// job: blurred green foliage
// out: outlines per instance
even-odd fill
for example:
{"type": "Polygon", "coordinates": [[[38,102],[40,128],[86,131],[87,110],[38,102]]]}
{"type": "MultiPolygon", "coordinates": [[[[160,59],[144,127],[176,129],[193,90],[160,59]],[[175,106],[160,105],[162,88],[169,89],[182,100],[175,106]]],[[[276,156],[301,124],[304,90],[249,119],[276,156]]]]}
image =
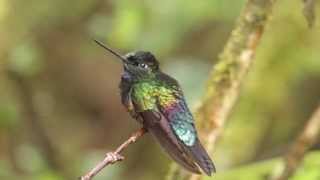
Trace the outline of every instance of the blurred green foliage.
{"type": "MultiPolygon", "coordinates": [[[[263,162],[253,163],[249,165],[233,170],[232,170],[219,174],[213,178],[207,178],[205,179],[226,180],[235,180],[233,179],[242,180],[252,179],[257,180],[264,180],[273,175],[273,173],[277,173],[278,170],[282,168],[282,162],[280,158],[275,158],[277,159],[273,159],[263,162]]],[[[319,165],[319,161],[320,156],[319,152],[314,152],[307,155],[303,163],[302,167],[298,169],[295,176],[289,179],[292,180],[316,180],[320,178],[320,174],[318,169],[319,165]]]]}
{"type": "MultiPolygon", "coordinates": [[[[101,158],[106,151],[114,149],[139,125],[127,115],[121,105],[117,87],[121,71],[120,64],[93,43],[92,38],[104,39],[108,45],[123,53],[141,49],[153,52],[161,62],[163,70],[177,78],[183,87],[190,107],[200,102],[206,78],[219,53],[223,47],[245,1],[230,1],[208,0],[196,2],[191,0],[160,1],[142,0],[137,1],[119,0],[64,1],[36,0],[23,1],[19,0],[0,0],[0,179],[24,179],[59,180],[80,176],[101,158]],[[12,72],[21,76],[25,88],[30,90],[32,94],[27,94],[40,121],[40,126],[35,127],[28,119],[32,118],[25,114],[23,99],[24,89],[17,87],[17,79],[12,77],[12,72]],[[53,147],[54,152],[45,152],[46,147],[38,143],[41,139],[34,128],[44,131],[53,147]],[[58,167],[51,165],[52,158],[58,158],[58,167]]],[[[276,3],[273,17],[267,28],[257,52],[253,68],[245,82],[241,96],[232,116],[229,121],[212,157],[217,165],[218,173],[211,179],[259,179],[271,172],[278,159],[265,162],[255,162],[262,159],[268,159],[285,153],[288,146],[301,129],[320,99],[320,41],[319,20],[317,18],[313,29],[309,29],[301,11],[303,5],[298,1],[284,0],[276,3]],[[250,161],[254,163],[247,166],[250,161]]],[[[150,137],[146,136],[126,151],[126,161],[105,169],[96,179],[135,179],[144,180],[164,178],[171,162],[150,137]]],[[[309,154],[304,166],[300,168],[294,180],[319,178],[319,153],[309,154]]],[[[314,149],[319,150],[319,141],[314,149]]]]}

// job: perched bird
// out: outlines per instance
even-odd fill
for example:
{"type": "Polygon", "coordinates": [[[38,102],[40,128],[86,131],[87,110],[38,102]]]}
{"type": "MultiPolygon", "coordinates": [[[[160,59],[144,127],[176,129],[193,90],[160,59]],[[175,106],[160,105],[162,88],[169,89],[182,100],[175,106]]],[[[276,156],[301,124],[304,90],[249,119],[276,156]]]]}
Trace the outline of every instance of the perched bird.
{"type": "Polygon", "coordinates": [[[138,51],[122,56],[95,39],[95,42],[122,60],[124,71],[122,75],[120,84],[121,98],[122,103],[126,108],[132,117],[138,121],[147,131],[151,133],[169,155],[174,160],[183,167],[191,172],[200,174],[200,168],[209,176],[215,172],[215,167],[210,157],[199,141],[194,123],[193,117],[187,105],[182,91],[177,81],[173,78],[161,71],[159,67],[159,63],[156,59],[150,52],[138,51]]]}

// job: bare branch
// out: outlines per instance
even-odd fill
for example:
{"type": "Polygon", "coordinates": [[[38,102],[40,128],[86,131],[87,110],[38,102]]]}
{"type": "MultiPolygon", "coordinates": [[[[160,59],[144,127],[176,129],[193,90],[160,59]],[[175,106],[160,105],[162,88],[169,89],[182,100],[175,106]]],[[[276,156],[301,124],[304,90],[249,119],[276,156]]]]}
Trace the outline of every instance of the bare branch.
{"type": "Polygon", "coordinates": [[[124,160],[124,158],[120,153],[125,149],[131,144],[135,142],[142,136],[147,132],[146,129],[142,128],[140,129],[129,137],[126,141],[117,148],[114,152],[110,152],[106,154],[105,158],[100,162],[92,169],[86,174],[79,179],[84,180],[90,180],[96,175],[105,167],[108,165],[113,164],[120,161],[124,160]]]}
{"type": "Polygon", "coordinates": [[[286,156],[284,160],[284,164],[285,166],[282,172],[277,176],[270,179],[277,180],[286,180],[290,178],[295,172],[301,163],[307,151],[311,148],[314,143],[316,143],[317,138],[320,133],[320,106],[319,106],[308,121],[303,130],[299,136],[294,143],[292,147],[286,156]]]}

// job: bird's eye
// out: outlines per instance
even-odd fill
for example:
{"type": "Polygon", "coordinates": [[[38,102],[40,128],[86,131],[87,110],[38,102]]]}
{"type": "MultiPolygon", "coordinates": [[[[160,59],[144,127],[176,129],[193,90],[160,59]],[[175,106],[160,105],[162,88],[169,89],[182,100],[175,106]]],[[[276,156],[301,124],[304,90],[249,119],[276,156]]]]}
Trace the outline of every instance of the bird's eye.
{"type": "Polygon", "coordinates": [[[133,62],[134,67],[135,66],[139,66],[139,63],[137,62],[133,62]]]}
{"type": "Polygon", "coordinates": [[[145,68],[145,69],[148,68],[148,65],[144,63],[140,64],[140,67],[145,68]]]}

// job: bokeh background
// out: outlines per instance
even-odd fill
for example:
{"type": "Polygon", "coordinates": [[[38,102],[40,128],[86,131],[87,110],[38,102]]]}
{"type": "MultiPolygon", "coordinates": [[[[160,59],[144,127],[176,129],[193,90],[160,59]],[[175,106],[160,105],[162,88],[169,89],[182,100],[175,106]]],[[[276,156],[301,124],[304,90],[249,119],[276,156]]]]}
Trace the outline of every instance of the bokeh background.
{"type": "MultiPolygon", "coordinates": [[[[55,180],[75,179],[88,170],[109,151],[114,149],[140,126],[129,116],[121,105],[118,86],[122,69],[120,62],[94,43],[92,38],[99,39],[123,54],[135,50],[147,50],[153,52],[160,61],[162,69],[180,81],[190,107],[194,107],[201,99],[208,74],[224,45],[245,2],[244,0],[204,0],[200,1],[186,0],[164,0],[160,1],[146,0],[54,0],[0,0],[0,179],[55,180]]],[[[245,81],[241,96],[238,102],[212,157],[213,157],[221,174],[231,169],[243,166],[251,162],[259,162],[285,153],[289,145],[301,130],[304,124],[320,100],[320,23],[317,18],[314,28],[309,29],[301,11],[302,3],[298,0],[279,0],[276,4],[272,16],[257,52],[253,67],[245,81]]],[[[171,162],[156,143],[147,135],[126,150],[124,162],[107,167],[95,180],[109,179],[116,180],[136,179],[141,180],[159,180],[165,177],[171,162]]],[[[312,149],[319,150],[320,140],[312,149]]],[[[320,162],[320,156],[315,156],[314,162],[320,162]]],[[[316,9],[320,13],[319,4],[316,9]]]]}

